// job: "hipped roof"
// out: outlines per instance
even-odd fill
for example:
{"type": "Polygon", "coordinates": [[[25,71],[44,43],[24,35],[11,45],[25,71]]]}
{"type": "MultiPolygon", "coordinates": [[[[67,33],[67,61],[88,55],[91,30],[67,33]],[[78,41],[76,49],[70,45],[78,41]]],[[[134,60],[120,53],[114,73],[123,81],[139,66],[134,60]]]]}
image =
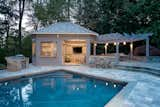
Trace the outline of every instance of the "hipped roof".
{"type": "Polygon", "coordinates": [[[83,34],[96,35],[97,37],[98,33],[95,32],[81,26],[80,25],[69,22],[58,22],[56,23],[51,25],[47,27],[40,29],[35,32],[31,33],[34,34],[83,34]]]}

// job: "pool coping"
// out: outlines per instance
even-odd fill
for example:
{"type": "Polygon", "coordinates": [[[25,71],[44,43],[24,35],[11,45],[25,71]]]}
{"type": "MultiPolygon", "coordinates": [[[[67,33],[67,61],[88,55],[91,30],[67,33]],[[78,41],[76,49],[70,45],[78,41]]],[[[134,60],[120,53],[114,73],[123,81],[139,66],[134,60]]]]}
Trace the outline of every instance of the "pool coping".
{"type": "Polygon", "coordinates": [[[31,76],[44,74],[49,73],[50,73],[61,70],[64,71],[76,74],[85,76],[90,77],[97,79],[103,80],[105,81],[109,81],[117,83],[125,83],[126,85],[107,103],[106,103],[104,107],[125,107],[124,102],[127,97],[134,87],[135,85],[136,87],[137,82],[129,81],[123,81],[111,78],[99,76],[99,75],[97,76],[92,74],[88,74],[84,72],[80,72],[75,70],[76,71],[72,70],[65,69],[57,68],[59,69],[54,69],[43,71],[45,70],[43,70],[39,72],[26,72],[18,75],[14,75],[6,77],[2,77],[0,78],[0,82],[8,81],[11,80],[16,79],[23,78],[31,76]]]}
{"type": "Polygon", "coordinates": [[[137,82],[125,81],[117,80],[112,78],[108,78],[97,76],[91,74],[87,74],[80,72],[78,72],[70,70],[63,70],[65,71],[73,73],[80,75],[86,76],[88,77],[97,79],[105,81],[109,81],[117,83],[121,83],[124,84],[122,83],[127,84],[114,96],[113,97],[110,101],[105,104],[104,107],[126,107],[124,104],[124,102],[127,98],[130,93],[135,86],[136,86],[137,82]]]}
{"type": "Polygon", "coordinates": [[[110,100],[104,107],[128,107],[128,106],[124,104],[124,100],[125,102],[127,98],[131,92],[134,87],[136,86],[137,82],[130,82],[124,87],[123,88],[123,89],[110,100]]]}
{"type": "Polygon", "coordinates": [[[88,77],[97,79],[101,80],[114,82],[117,83],[122,83],[126,84],[112,99],[103,106],[106,107],[126,107],[124,103],[124,101],[125,101],[132,90],[136,85],[138,83],[135,81],[124,81],[118,80],[111,78],[107,78],[99,76],[96,76],[91,74],[87,74],[80,72],[73,71],[71,70],[66,70],[62,69],[65,71],[73,73],[80,75],[84,75],[88,77]]]}

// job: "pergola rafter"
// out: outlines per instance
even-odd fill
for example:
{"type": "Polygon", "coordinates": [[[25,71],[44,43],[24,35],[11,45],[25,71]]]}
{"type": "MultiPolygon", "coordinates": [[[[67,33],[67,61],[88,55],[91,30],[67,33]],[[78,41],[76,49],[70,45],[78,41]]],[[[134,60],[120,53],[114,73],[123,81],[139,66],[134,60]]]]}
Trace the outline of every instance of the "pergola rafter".
{"type": "Polygon", "coordinates": [[[105,43],[107,42],[108,43],[120,42],[118,43],[127,42],[132,42],[144,40],[148,38],[148,37],[152,35],[152,33],[138,34],[133,34],[133,33],[130,35],[126,33],[121,34],[119,33],[110,33],[112,34],[107,34],[101,35],[97,37],[96,42],[105,43]]]}
{"type": "Polygon", "coordinates": [[[116,33],[109,33],[111,34],[106,34],[98,36],[95,42],[93,43],[95,43],[94,46],[94,55],[96,55],[96,51],[95,53],[96,49],[97,43],[103,44],[107,44],[105,46],[105,54],[107,54],[107,47],[109,43],[114,43],[116,46],[116,52],[115,56],[116,58],[116,62],[120,61],[119,60],[119,43],[126,43],[126,42],[130,43],[130,47],[131,59],[133,56],[133,42],[144,40],[146,40],[146,57],[150,56],[149,55],[149,37],[152,36],[152,33],[137,34],[131,33],[132,34],[122,33],[124,34],[116,33]]]}

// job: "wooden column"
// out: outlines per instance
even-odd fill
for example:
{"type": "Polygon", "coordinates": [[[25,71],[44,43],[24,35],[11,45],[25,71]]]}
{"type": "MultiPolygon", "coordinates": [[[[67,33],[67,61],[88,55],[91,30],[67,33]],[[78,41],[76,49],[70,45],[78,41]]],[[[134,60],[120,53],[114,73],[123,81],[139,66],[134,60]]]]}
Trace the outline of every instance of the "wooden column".
{"type": "Polygon", "coordinates": [[[36,58],[35,59],[36,65],[39,65],[40,63],[40,55],[41,51],[40,42],[41,42],[37,37],[35,42],[36,44],[36,58]]]}
{"type": "Polygon", "coordinates": [[[36,56],[38,55],[36,55],[38,51],[36,51],[36,45],[37,47],[36,40],[37,39],[32,39],[32,60],[32,64],[36,65],[36,56]],[[33,49],[34,47],[34,50],[33,49]],[[34,54],[33,52],[34,51],[34,54]]]}
{"type": "Polygon", "coordinates": [[[133,42],[131,42],[130,45],[130,58],[133,59],[133,42]]]}
{"type": "Polygon", "coordinates": [[[104,47],[105,47],[105,55],[107,55],[107,49],[108,43],[106,43],[104,47]]]}
{"type": "Polygon", "coordinates": [[[94,57],[96,54],[96,48],[97,44],[95,43],[94,42],[94,47],[93,51],[94,57]]]}
{"type": "Polygon", "coordinates": [[[116,57],[115,55],[116,59],[116,63],[119,63],[119,44],[120,43],[116,42],[116,57]]]}
{"type": "Polygon", "coordinates": [[[147,37],[146,40],[146,57],[149,57],[149,37],[147,37]]]}
{"type": "Polygon", "coordinates": [[[86,52],[86,64],[89,64],[89,60],[91,48],[91,47],[90,43],[91,45],[90,40],[85,41],[87,42],[86,45],[87,43],[86,52]]]}
{"type": "Polygon", "coordinates": [[[57,46],[58,46],[57,49],[58,62],[59,65],[62,65],[63,63],[63,58],[62,60],[63,56],[62,58],[63,53],[62,55],[63,50],[62,52],[63,43],[62,45],[62,40],[58,39],[57,46]]]}

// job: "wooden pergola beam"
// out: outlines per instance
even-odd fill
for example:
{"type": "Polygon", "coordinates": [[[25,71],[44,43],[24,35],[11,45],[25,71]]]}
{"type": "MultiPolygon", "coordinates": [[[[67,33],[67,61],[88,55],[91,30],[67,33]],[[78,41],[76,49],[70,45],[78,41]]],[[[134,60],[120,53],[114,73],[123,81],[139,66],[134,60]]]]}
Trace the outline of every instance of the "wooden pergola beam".
{"type": "Polygon", "coordinates": [[[119,44],[122,43],[126,42],[130,43],[130,58],[133,59],[133,42],[139,41],[146,40],[146,57],[150,56],[149,55],[149,37],[152,36],[152,33],[144,34],[137,34],[139,35],[131,34],[132,35],[124,34],[124,35],[117,33],[110,33],[112,34],[108,34],[101,36],[99,36],[95,42],[94,40],[94,55],[96,55],[96,48],[97,44],[108,44],[106,45],[105,46],[105,56],[107,53],[107,45],[110,43],[116,43],[116,55],[115,53],[116,63],[120,62],[119,61],[119,44]]]}

